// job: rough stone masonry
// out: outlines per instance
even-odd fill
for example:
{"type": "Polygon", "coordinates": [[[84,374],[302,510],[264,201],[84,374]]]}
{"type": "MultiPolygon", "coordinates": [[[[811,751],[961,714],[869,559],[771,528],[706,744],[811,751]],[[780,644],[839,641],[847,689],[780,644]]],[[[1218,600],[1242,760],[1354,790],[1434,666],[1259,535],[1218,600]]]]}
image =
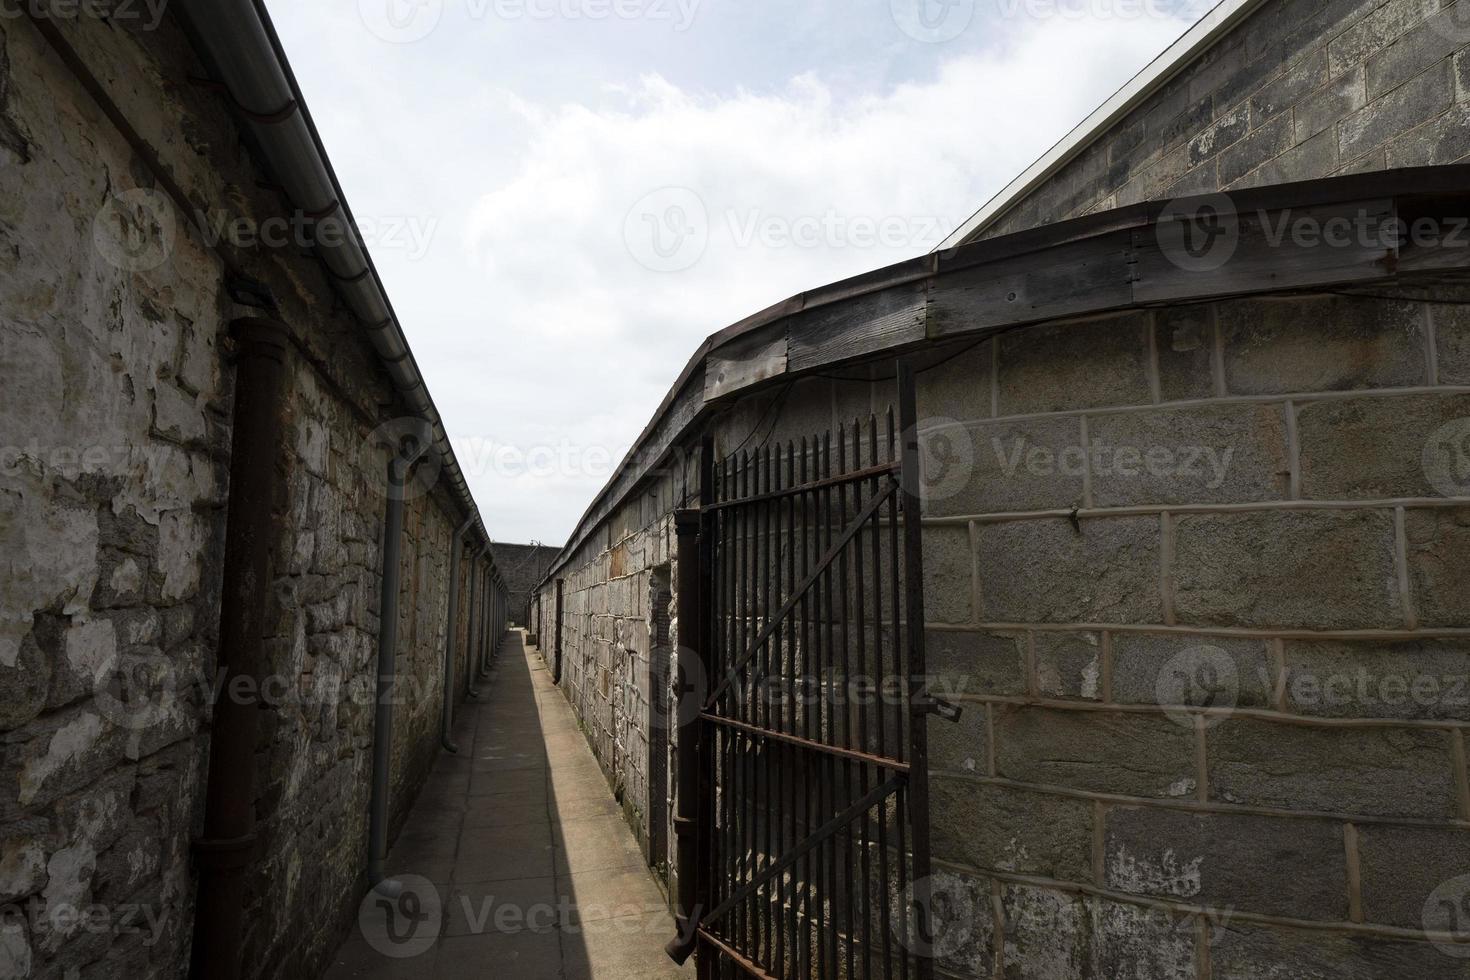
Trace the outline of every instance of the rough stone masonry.
{"type": "MultiPolygon", "coordinates": [[[[314,976],[354,922],[364,886],[387,453],[373,436],[407,410],[322,267],[297,246],[244,248],[207,240],[163,189],[167,178],[202,212],[255,226],[291,212],[253,157],[220,93],[189,81],[207,76],[173,15],[149,23],[88,5],[51,21],[136,137],[132,142],[26,17],[0,22],[0,656],[0,976],[183,976],[191,952],[196,868],[190,845],[200,831],[214,696],[234,402],[233,319],[262,310],[243,307],[227,276],[247,276],[291,332],[277,512],[283,529],[273,551],[256,768],[257,858],[248,875],[244,966],[248,977],[314,976]]],[[[402,555],[396,715],[390,789],[395,830],[439,748],[451,536],[465,519],[462,504],[430,480],[407,503],[402,555]]],[[[469,601],[462,578],[455,648],[465,652],[469,601]]],[[[466,651],[456,667],[458,695],[468,676],[466,651]]]]}
{"type": "MultiPolygon", "coordinates": [[[[1136,291],[1152,231],[1141,211],[1110,227],[1108,209],[1193,194],[1242,192],[1320,178],[1462,163],[1470,154],[1465,1],[1289,0],[1263,5],[977,234],[976,258],[951,253],[803,295],[712,338],[690,363],[632,457],[593,504],[538,596],[544,611],[565,588],[563,621],[543,625],[543,647],[565,662],[564,687],[612,781],[635,785],[646,763],[618,722],[620,677],[641,663],[647,608],[639,571],[669,559],[671,512],[697,498],[698,436],[711,432],[716,460],[826,433],[894,403],[893,358],[905,351],[919,363],[919,420],[930,471],[923,517],[928,683],[965,709],[959,725],[933,720],[929,728],[938,973],[949,977],[1278,980],[1303,978],[1470,977],[1470,768],[1470,612],[1462,585],[1470,553],[1470,308],[1463,281],[1289,290],[1263,275],[1253,296],[1222,262],[1189,285],[1199,296],[1006,328],[1009,305],[1122,305],[1100,268],[1136,291]],[[1057,241],[1054,264],[1007,258],[1057,241]],[[1117,253],[1065,243],[1112,233],[1117,253]]],[[[1275,207],[1311,218],[1280,186],[1275,207]]],[[[654,693],[670,705],[686,695],[670,686],[654,693]]],[[[1454,203],[1443,227],[1452,230],[1465,207],[1454,203]]]]}

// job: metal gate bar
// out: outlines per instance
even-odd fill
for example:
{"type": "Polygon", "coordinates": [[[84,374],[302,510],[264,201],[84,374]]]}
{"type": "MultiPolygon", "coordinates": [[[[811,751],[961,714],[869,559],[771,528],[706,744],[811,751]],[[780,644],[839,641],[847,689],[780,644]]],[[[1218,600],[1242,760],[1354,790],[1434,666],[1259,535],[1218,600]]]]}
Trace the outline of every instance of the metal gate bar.
{"type": "Polygon", "coordinates": [[[925,715],[934,708],[923,682],[922,536],[919,522],[913,376],[900,366],[898,412],[842,425],[833,433],[740,452],[716,463],[707,439],[699,526],[702,585],[700,657],[713,684],[698,715],[703,768],[696,845],[702,850],[699,912],[693,908],[702,977],[931,978],[932,964],[908,931],[927,922],[921,887],[929,872],[925,715]]]}

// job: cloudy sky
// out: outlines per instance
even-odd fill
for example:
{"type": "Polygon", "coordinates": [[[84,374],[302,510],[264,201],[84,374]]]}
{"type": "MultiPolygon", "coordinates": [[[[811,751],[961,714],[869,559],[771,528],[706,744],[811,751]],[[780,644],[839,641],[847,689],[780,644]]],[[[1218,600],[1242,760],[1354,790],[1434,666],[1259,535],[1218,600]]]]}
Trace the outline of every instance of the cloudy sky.
{"type": "Polygon", "coordinates": [[[271,0],[267,4],[494,538],[561,544],[704,336],[791,294],[926,252],[1184,31],[1209,4],[1194,0],[271,0]]]}

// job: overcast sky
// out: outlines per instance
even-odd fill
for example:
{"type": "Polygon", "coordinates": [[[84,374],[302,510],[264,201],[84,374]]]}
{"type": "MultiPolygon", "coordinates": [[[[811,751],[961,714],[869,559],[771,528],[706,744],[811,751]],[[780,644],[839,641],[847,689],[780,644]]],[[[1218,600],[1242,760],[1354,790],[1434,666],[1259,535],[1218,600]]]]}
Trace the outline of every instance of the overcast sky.
{"type": "Polygon", "coordinates": [[[268,4],[333,161],[495,539],[562,544],[703,337],[790,294],[925,253],[1188,28],[1208,4],[1184,0],[271,0],[268,4]]]}

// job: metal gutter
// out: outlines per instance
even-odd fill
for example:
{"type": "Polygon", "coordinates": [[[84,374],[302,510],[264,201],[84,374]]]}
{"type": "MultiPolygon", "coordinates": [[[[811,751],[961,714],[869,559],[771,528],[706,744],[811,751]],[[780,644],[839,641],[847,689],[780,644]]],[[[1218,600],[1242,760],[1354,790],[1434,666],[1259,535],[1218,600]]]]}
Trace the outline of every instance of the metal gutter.
{"type": "Polygon", "coordinates": [[[1095,142],[1109,130],[1264,4],[1267,0],[1222,0],[1183,35],[1084,120],[997,194],[935,248],[936,252],[968,244],[1095,142]]]}
{"type": "Polygon", "coordinates": [[[361,243],[361,236],[268,13],[262,0],[178,0],[177,6],[196,49],[259,150],[267,169],[301,213],[318,219],[337,215],[353,233],[330,243],[315,242],[314,249],[349,309],[360,319],[374,349],[408,410],[431,425],[433,449],[442,460],[442,474],[487,546],[491,540],[449,440],[448,435],[370,255],[361,243]]]}

